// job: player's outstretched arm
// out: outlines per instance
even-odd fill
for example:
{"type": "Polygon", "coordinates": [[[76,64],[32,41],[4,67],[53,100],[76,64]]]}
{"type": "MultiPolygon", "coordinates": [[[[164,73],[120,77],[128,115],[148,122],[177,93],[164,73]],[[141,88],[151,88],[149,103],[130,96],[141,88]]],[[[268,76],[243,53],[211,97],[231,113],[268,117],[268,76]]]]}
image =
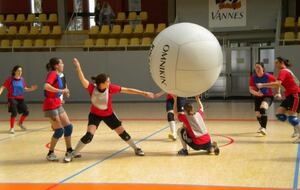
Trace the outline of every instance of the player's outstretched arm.
{"type": "Polygon", "coordinates": [[[152,92],[142,91],[137,89],[131,88],[121,87],[121,93],[132,94],[143,95],[141,96],[147,97],[152,99],[154,98],[154,94],[152,92]]]}
{"type": "Polygon", "coordinates": [[[159,92],[155,94],[154,93],[154,98],[158,98],[165,94],[167,92],[161,91],[159,92]]]}
{"type": "Polygon", "coordinates": [[[282,82],[280,80],[276,80],[278,81],[267,83],[258,83],[256,84],[258,88],[279,88],[280,87],[282,82]]]}
{"type": "Polygon", "coordinates": [[[81,68],[80,63],[75,57],[73,60],[73,64],[75,65],[76,71],[81,83],[84,88],[88,88],[89,84],[89,82],[85,77],[83,73],[81,68]]]}

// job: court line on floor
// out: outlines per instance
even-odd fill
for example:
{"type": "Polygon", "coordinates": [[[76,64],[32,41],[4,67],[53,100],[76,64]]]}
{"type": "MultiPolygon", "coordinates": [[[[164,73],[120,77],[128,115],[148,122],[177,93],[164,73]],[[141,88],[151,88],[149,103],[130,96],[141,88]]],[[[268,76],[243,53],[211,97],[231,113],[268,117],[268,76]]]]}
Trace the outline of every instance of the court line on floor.
{"type": "Polygon", "coordinates": [[[298,143],[297,148],[297,152],[296,163],[295,167],[294,178],[293,189],[298,189],[299,172],[299,168],[300,154],[300,146],[298,143]]]}
{"type": "MultiPolygon", "coordinates": [[[[209,119],[205,119],[205,121],[209,121],[224,122],[229,122],[227,121],[236,122],[242,122],[257,121],[254,119],[246,118],[242,119],[238,118],[213,118],[209,119]]],[[[124,118],[120,120],[127,121],[165,121],[165,119],[159,118],[124,118]]],[[[17,137],[22,136],[29,133],[39,131],[43,129],[48,128],[46,127],[38,129],[37,129],[33,131],[22,133],[23,134],[14,135],[0,139],[0,142],[7,140],[16,138],[17,137]]],[[[28,119],[25,121],[30,122],[45,122],[49,120],[45,119],[28,119]]],[[[71,118],[70,120],[74,122],[79,121],[87,121],[87,119],[80,118],[74,119],[71,118]]],[[[278,121],[275,119],[269,119],[269,121],[278,121]]],[[[1,121],[10,121],[8,120],[0,120],[1,121]]]]}
{"type": "MultiPolygon", "coordinates": [[[[67,181],[81,174],[95,166],[107,160],[116,156],[130,148],[130,146],[128,146],[124,148],[104,158],[100,160],[99,160],[92,164],[88,166],[83,169],[82,169],[74,174],[60,181],[57,185],[60,184],[62,184],[67,181]]],[[[138,140],[135,144],[138,144],[154,136],[164,130],[170,127],[168,125],[164,127],[142,139],[138,140]]],[[[48,188],[47,190],[51,189],[52,188],[48,188]]]]}
{"type": "Polygon", "coordinates": [[[49,127],[49,126],[41,128],[30,130],[29,132],[29,130],[22,132],[24,133],[12,134],[8,134],[11,136],[5,137],[0,139],[0,142],[3,142],[7,140],[13,139],[17,137],[26,135],[27,134],[35,132],[40,131],[49,127]]]}

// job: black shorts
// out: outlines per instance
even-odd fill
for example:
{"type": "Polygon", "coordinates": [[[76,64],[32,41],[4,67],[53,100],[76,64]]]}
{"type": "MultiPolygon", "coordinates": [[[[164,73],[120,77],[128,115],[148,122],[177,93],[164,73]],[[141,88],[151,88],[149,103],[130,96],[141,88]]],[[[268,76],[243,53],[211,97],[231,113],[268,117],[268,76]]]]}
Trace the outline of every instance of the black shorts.
{"type": "Polygon", "coordinates": [[[88,120],[88,125],[94,125],[98,128],[99,125],[102,120],[104,121],[107,126],[108,126],[113,130],[121,126],[122,124],[121,122],[114,113],[112,115],[108,116],[98,116],[92,113],[89,113],[88,120]]]}
{"type": "Polygon", "coordinates": [[[256,96],[254,97],[255,101],[255,109],[253,110],[258,111],[260,110],[261,103],[264,101],[267,102],[268,106],[270,107],[272,104],[274,97],[272,96],[268,96],[258,97],[256,96]]]}
{"type": "MultiPolygon", "coordinates": [[[[184,111],[184,107],[186,100],[186,98],[181,97],[177,97],[177,110],[178,112],[182,112],[184,111]]],[[[166,110],[167,112],[171,110],[173,110],[174,104],[174,100],[173,98],[171,99],[167,99],[166,104],[166,110]]]]}
{"type": "Polygon", "coordinates": [[[208,150],[210,149],[212,145],[211,142],[209,142],[205,144],[195,144],[192,140],[188,135],[186,131],[186,129],[187,128],[183,127],[180,129],[180,133],[181,137],[185,143],[189,146],[194,150],[208,150]]]}
{"type": "Polygon", "coordinates": [[[280,106],[285,108],[290,111],[299,113],[300,111],[300,93],[296,94],[293,94],[286,97],[282,102],[280,106]]]}
{"type": "Polygon", "coordinates": [[[25,103],[24,99],[8,99],[8,112],[14,112],[16,110],[19,114],[28,112],[28,108],[26,104],[25,103]]]}

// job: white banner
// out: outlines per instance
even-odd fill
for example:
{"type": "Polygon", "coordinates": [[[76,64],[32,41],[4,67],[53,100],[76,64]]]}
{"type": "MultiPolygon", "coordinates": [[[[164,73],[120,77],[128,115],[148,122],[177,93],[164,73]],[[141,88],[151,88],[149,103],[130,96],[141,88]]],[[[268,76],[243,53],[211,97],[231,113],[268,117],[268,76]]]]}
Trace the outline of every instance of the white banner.
{"type": "Polygon", "coordinates": [[[209,0],[209,27],[212,28],[225,27],[229,27],[246,26],[246,0],[209,0]]]}

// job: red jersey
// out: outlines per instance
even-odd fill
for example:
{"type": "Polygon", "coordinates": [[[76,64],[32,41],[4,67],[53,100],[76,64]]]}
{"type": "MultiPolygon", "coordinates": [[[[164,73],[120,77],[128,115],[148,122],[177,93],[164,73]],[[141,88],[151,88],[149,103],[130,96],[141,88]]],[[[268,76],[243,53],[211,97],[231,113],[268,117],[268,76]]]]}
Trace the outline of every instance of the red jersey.
{"type": "MultiPolygon", "coordinates": [[[[60,97],[61,93],[56,92],[52,92],[45,90],[44,91],[45,98],[43,104],[43,109],[44,111],[48,110],[52,110],[57,108],[61,106],[62,105],[60,97]]],[[[46,83],[47,83],[54,87],[54,88],[63,89],[63,85],[62,84],[61,79],[56,71],[50,71],[47,76],[46,83]]]]}
{"type": "Polygon", "coordinates": [[[199,109],[194,115],[186,115],[182,113],[181,112],[178,116],[179,121],[183,122],[186,127],[187,132],[188,136],[192,139],[193,143],[198,144],[205,144],[211,141],[210,135],[209,135],[204,122],[203,117],[203,111],[199,109]]]}
{"type": "MultiPolygon", "coordinates": [[[[259,77],[255,74],[253,74],[250,78],[249,82],[249,86],[256,90],[257,91],[259,90],[256,85],[258,83],[264,83],[275,82],[276,80],[275,76],[272,76],[274,75],[268,73],[264,73],[261,77],[259,77]]],[[[272,89],[270,88],[261,88],[260,90],[264,95],[265,96],[274,96],[274,93],[272,89]]]]}
{"type": "Polygon", "coordinates": [[[112,95],[118,93],[120,93],[121,89],[121,87],[117,85],[110,84],[108,88],[103,92],[100,92],[93,83],[89,83],[87,90],[91,98],[91,103],[90,112],[98,116],[109,116],[113,114],[112,103],[112,95]]]}
{"type": "Polygon", "coordinates": [[[9,99],[24,99],[24,90],[26,86],[26,84],[24,78],[22,77],[19,79],[17,79],[13,77],[8,77],[10,78],[7,78],[3,85],[8,90],[7,97],[9,99]]]}
{"type": "Polygon", "coordinates": [[[169,99],[173,99],[173,97],[169,94],[168,93],[166,99],[169,100],[169,99]]]}
{"type": "Polygon", "coordinates": [[[288,69],[281,69],[279,72],[277,79],[281,81],[281,85],[283,86],[285,90],[284,93],[285,97],[290,96],[288,95],[300,93],[300,89],[296,81],[297,80],[292,72],[288,69]]]}

